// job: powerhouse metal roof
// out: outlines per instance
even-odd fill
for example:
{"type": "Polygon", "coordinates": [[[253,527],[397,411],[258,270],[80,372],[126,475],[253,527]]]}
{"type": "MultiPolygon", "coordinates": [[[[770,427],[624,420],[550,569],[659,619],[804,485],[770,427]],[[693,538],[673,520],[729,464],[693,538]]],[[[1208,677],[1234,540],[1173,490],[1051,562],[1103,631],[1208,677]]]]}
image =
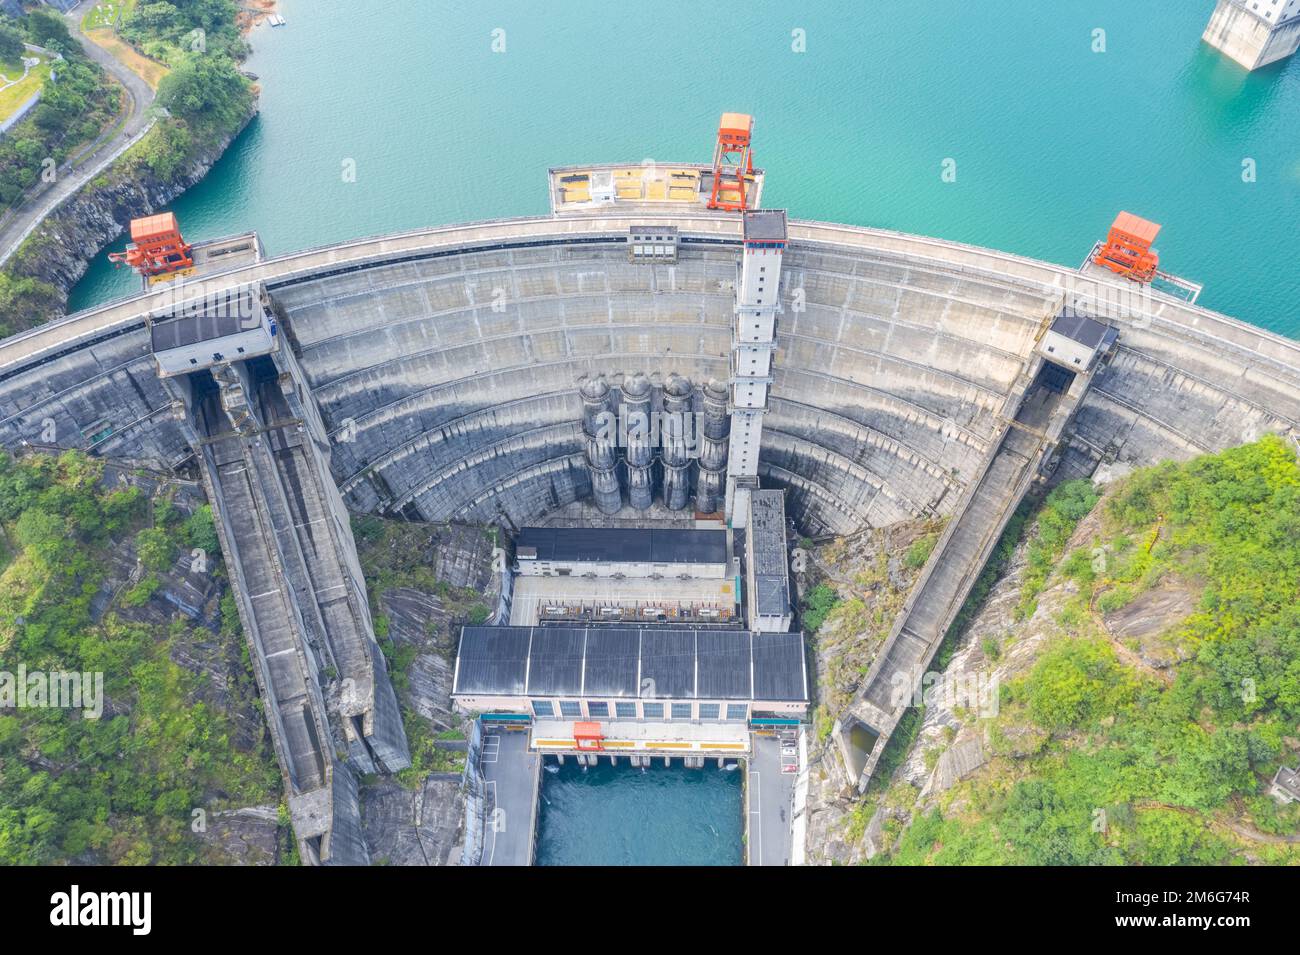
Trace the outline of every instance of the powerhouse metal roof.
{"type": "Polygon", "coordinates": [[[176,305],[167,310],[152,314],[149,321],[152,351],[157,352],[235,335],[258,328],[262,322],[262,311],[256,290],[253,286],[242,286],[212,293],[191,301],[176,305]]]}
{"type": "Polygon", "coordinates": [[[1098,348],[1112,331],[1112,327],[1087,316],[1077,314],[1067,310],[1053,320],[1050,330],[1092,349],[1098,348]]]}
{"type": "Polygon", "coordinates": [[[790,603],[785,528],[784,492],[777,490],[755,490],[750,493],[749,527],[752,546],[750,556],[756,611],[765,616],[783,616],[790,612],[790,603]]]}
{"type": "Polygon", "coordinates": [[[778,702],[806,702],[808,693],[802,633],[765,633],[673,627],[516,627],[466,626],[462,630],[452,695],[669,699],[755,700],[778,702]]]}
{"type": "Polygon", "coordinates": [[[526,527],[521,529],[516,539],[516,556],[522,560],[634,563],[726,563],[726,534],[725,530],[693,529],[526,527]]]}

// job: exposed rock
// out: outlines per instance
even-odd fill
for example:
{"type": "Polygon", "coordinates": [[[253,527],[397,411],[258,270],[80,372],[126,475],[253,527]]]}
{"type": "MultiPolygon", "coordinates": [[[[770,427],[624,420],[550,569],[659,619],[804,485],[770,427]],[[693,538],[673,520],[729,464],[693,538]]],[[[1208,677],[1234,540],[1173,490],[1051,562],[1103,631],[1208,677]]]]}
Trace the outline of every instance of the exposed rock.
{"type": "MultiPolygon", "coordinates": [[[[143,576],[133,537],[127,536],[107,554],[110,563],[99,591],[92,599],[92,616],[98,623],[109,610],[125,623],[145,625],[157,634],[173,633],[167,644],[168,657],[180,667],[201,676],[191,702],[202,702],[225,715],[235,728],[231,744],[247,753],[269,743],[268,732],[258,698],[256,683],[247,666],[244,638],[221,630],[220,601],[229,589],[219,554],[205,555],[205,562],[197,562],[189,552],[180,549],[170,570],[156,575],[160,584],[146,603],[136,607],[128,606],[119,598],[143,576]],[[186,626],[177,630],[176,625],[182,618],[186,626]]],[[[148,501],[166,493],[183,520],[207,502],[199,485],[148,471],[111,464],[106,466],[100,484],[107,489],[139,488],[148,501]]],[[[106,699],[105,717],[127,713],[130,707],[106,699]]],[[[226,793],[214,792],[206,796],[218,802],[226,798],[226,793]]],[[[271,833],[270,852],[274,862],[275,836],[271,833]]],[[[210,821],[226,814],[210,814],[210,821]]],[[[276,823],[272,807],[272,830],[276,823]]]]}
{"type": "MultiPolygon", "coordinates": [[[[905,829],[916,816],[930,811],[958,782],[980,771],[992,758],[1021,756],[1037,752],[1047,735],[1032,726],[1007,727],[995,742],[990,740],[976,701],[967,694],[943,695],[928,700],[917,736],[894,777],[894,786],[912,787],[916,799],[889,788],[887,797],[845,795],[836,750],[823,745],[812,760],[807,855],[809,863],[851,863],[866,860],[889,848],[892,828],[905,829]],[[853,820],[865,811],[872,814],[859,836],[853,840],[853,820]]],[[[1060,629],[1054,619],[1078,588],[1070,581],[1056,581],[1039,596],[1036,612],[1027,620],[1016,619],[1026,567],[1027,541],[1022,541],[966,630],[944,673],[946,679],[970,689],[1005,683],[1032,667],[1045,641],[1060,629]]],[[[879,530],[879,549],[863,548],[860,557],[892,569],[926,528],[916,523],[879,530]]],[[[1097,532],[1101,522],[1096,510],[1078,526],[1070,545],[1077,546],[1097,532]]],[[[888,611],[885,627],[891,625],[896,606],[887,599],[879,606],[888,611]]],[[[882,593],[896,590],[891,580],[882,593]]]]}
{"type": "MultiPolygon", "coordinates": [[[[471,525],[405,523],[370,517],[359,519],[358,548],[378,617],[386,621],[386,637],[403,663],[393,669],[400,705],[412,721],[428,720],[429,730],[419,726],[418,732],[466,731],[467,723],[450,705],[458,627],[474,607],[491,608],[500,600],[500,578],[492,572],[493,543],[485,529],[471,525]]],[[[443,865],[459,863],[465,815],[461,773],[431,772],[412,790],[393,778],[361,786],[363,829],[372,859],[378,864],[409,865],[443,865]]],[[[464,740],[432,740],[436,751],[466,751],[464,740]]],[[[456,760],[434,762],[444,768],[456,760]]]]}
{"type": "Polygon", "coordinates": [[[459,726],[460,718],[452,710],[450,696],[454,674],[454,644],[450,638],[449,616],[439,597],[409,588],[395,588],[384,592],[380,599],[380,612],[389,618],[389,637],[395,644],[416,646],[420,650],[406,672],[408,700],[410,707],[434,724],[439,731],[459,726]]]}
{"type": "Polygon", "coordinates": [[[419,790],[408,790],[392,780],[363,788],[363,830],[375,864],[406,865],[456,865],[459,861],[464,815],[460,790],[461,778],[454,774],[431,774],[419,790]]]}
{"type": "Polygon", "coordinates": [[[829,738],[820,738],[818,726],[827,727],[829,717],[849,700],[869,668],[920,569],[908,567],[903,557],[915,541],[938,529],[932,521],[912,521],[870,530],[816,549],[803,572],[795,574],[799,594],[804,595],[823,581],[835,587],[842,601],[816,634],[809,634],[815,662],[816,697],[821,711],[814,723],[809,748],[806,857],[810,864],[857,864],[870,857],[872,841],[884,838],[874,815],[865,828],[876,835],[868,838],[853,838],[853,827],[862,825],[860,802],[855,795],[845,795],[852,788],[843,773],[839,755],[829,738]]]}
{"type": "Polygon", "coordinates": [[[210,813],[207,820],[206,831],[195,833],[204,846],[205,861],[211,864],[240,865],[270,865],[278,862],[278,837],[279,831],[277,806],[256,806],[210,813]]]}
{"type": "Polygon", "coordinates": [[[962,779],[971,775],[988,761],[979,737],[967,738],[955,742],[941,754],[932,773],[922,789],[920,796],[923,798],[945,792],[962,779]]]}
{"type": "Polygon", "coordinates": [[[1145,664],[1156,669],[1166,668],[1189,658],[1189,652],[1164,637],[1194,611],[1198,598],[1198,592],[1186,582],[1177,580],[1164,580],[1159,584],[1139,594],[1122,607],[1103,616],[1104,626],[1113,637],[1123,640],[1127,646],[1132,646],[1145,664]]]}
{"type": "Polygon", "coordinates": [[[870,859],[886,848],[887,844],[883,826],[884,822],[889,816],[889,811],[883,806],[877,808],[873,814],[864,833],[863,840],[863,851],[866,859],[870,859]]]}

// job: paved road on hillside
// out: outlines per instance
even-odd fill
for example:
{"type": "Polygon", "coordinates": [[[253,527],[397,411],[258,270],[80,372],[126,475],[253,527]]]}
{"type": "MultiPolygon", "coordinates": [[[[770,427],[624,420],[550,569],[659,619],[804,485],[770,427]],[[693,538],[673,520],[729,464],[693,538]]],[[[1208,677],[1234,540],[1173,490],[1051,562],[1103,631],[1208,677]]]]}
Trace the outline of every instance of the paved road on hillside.
{"type": "Polygon", "coordinates": [[[125,88],[130,115],[121,129],[80,158],[75,168],[67,164],[60,169],[56,182],[32,198],[14,214],[0,223],[0,265],[4,264],[30,232],[60,203],[96,175],[141,134],[152,121],[145,115],[154,99],[154,92],[141,78],[82,33],[80,27],[81,17],[97,0],[85,0],[64,16],[70,31],[79,42],[88,57],[100,65],[125,88]]]}
{"type": "Polygon", "coordinates": [[[481,763],[487,791],[487,811],[485,843],[480,866],[527,866],[532,864],[533,835],[536,807],[536,784],[540,757],[528,750],[528,733],[495,728],[485,732],[481,763]]]}

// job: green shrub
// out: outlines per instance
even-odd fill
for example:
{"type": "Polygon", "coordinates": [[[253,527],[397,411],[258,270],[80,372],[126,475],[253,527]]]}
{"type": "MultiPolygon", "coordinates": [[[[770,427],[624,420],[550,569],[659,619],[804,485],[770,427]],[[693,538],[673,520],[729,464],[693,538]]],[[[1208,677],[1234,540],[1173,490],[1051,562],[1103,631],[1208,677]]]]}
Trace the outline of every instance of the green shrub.
{"type": "Polygon", "coordinates": [[[904,558],[904,565],[910,569],[917,570],[924,566],[928,560],[939,538],[939,534],[935,532],[924,536],[916,540],[908,549],[904,558]]]}
{"type": "Polygon", "coordinates": [[[816,586],[806,595],[802,604],[801,617],[801,625],[804,631],[811,634],[819,630],[826,617],[840,600],[838,593],[830,585],[822,583],[816,586]]]}

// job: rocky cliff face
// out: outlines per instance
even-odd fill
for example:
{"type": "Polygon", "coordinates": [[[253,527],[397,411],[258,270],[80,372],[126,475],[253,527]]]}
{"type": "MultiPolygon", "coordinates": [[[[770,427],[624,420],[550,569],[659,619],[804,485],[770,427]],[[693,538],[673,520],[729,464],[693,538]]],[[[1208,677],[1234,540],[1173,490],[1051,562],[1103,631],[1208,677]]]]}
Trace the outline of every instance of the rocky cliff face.
{"type": "Polygon", "coordinates": [[[834,589],[839,599],[816,632],[808,635],[815,661],[815,712],[809,745],[809,789],[807,807],[806,859],[809,864],[849,863],[861,860],[860,825],[854,823],[858,800],[843,797],[845,782],[839,768],[840,757],[829,736],[834,714],[846,706],[866,675],[921,568],[906,557],[918,541],[935,537],[941,527],[933,522],[910,521],[844,538],[815,549],[796,579],[801,599],[806,604],[813,589],[826,584],[834,589]]]}
{"type": "Polygon", "coordinates": [[[395,778],[366,784],[361,790],[366,840],[375,863],[393,865],[443,865],[459,863],[464,827],[464,800],[461,789],[468,722],[453,709],[450,698],[459,625],[496,607],[500,594],[500,576],[492,572],[493,540],[485,530],[476,526],[419,524],[391,521],[368,516],[356,519],[358,551],[370,590],[378,635],[390,658],[390,667],[411,746],[414,767],[395,778]]]}
{"type": "MultiPolygon", "coordinates": [[[[170,178],[160,178],[133,150],[57,208],[36,230],[10,262],[9,271],[18,276],[31,277],[47,283],[59,290],[62,305],[66,305],[66,296],[84,274],[91,260],[107,245],[122,234],[133,218],[155,213],[202,180],[231,143],[256,115],[256,100],[254,108],[240,128],[199,149],[170,178]]],[[[29,316],[25,324],[35,324],[58,316],[29,316]]]]}
{"type": "MultiPolygon", "coordinates": [[[[99,590],[92,599],[92,617],[97,623],[110,613],[122,622],[146,627],[160,640],[166,640],[170,661],[198,678],[188,704],[205,706],[221,714],[230,722],[232,751],[265,760],[268,778],[275,777],[268,733],[241,636],[223,624],[221,603],[229,593],[229,584],[217,553],[207,563],[196,562],[191,552],[181,547],[168,570],[154,574],[159,584],[148,599],[139,604],[122,598],[145,576],[134,539],[128,536],[108,554],[110,565],[99,590]]],[[[208,864],[274,864],[280,861],[281,832],[275,804],[241,806],[223,791],[206,793],[204,826],[189,828],[199,847],[201,861],[208,864]]],[[[104,469],[103,486],[114,489],[136,487],[151,501],[169,497],[177,513],[188,517],[206,502],[198,484],[110,464],[104,469]]],[[[111,700],[105,710],[110,714],[127,714],[129,709],[111,700]]]]}
{"type": "MultiPolygon", "coordinates": [[[[866,796],[847,795],[836,752],[830,747],[811,747],[807,858],[813,864],[859,864],[891,851],[914,823],[939,808],[945,817],[978,816],[982,807],[973,803],[967,780],[1020,778],[1030,773],[1050,734],[1030,719],[990,719],[972,705],[969,691],[952,696],[939,694],[927,699],[912,740],[890,775],[878,777],[866,796]]],[[[966,689],[993,688],[986,701],[995,706],[1000,688],[1010,686],[1030,672],[1050,648],[1075,632],[1079,585],[1059,572],[1049,577],[1030,614],[1024,617],[1023,594],[1033,570],[1028,557],[1035,536],[1031,531],[1019,543],[997,581],[965,629],[944,673],[946,684],[966,689]]],[[[1174,639],[1180,624],[1194,611],[1200,587],[1197,582],[1167,577],[1114,612],[1093,611],[1099,634],[1108,638],[1119,660],[1145,677],[1170,685],[1177,665],[1190,657],[1191,650],[1174,639]]],[[[1103,506],[1097,505],[1074,529],[1063,553],[1086,547],[1101,535],[1103,506]]],[[[858,636],[859,645],[876,646],[877,636],[869,632],[858,636]]],[[[834,698],[839,686],[819,687],[819,699],[834,698]]],[[[1268,840],[1252,832],[1253,839],[1268,840]]]]}

